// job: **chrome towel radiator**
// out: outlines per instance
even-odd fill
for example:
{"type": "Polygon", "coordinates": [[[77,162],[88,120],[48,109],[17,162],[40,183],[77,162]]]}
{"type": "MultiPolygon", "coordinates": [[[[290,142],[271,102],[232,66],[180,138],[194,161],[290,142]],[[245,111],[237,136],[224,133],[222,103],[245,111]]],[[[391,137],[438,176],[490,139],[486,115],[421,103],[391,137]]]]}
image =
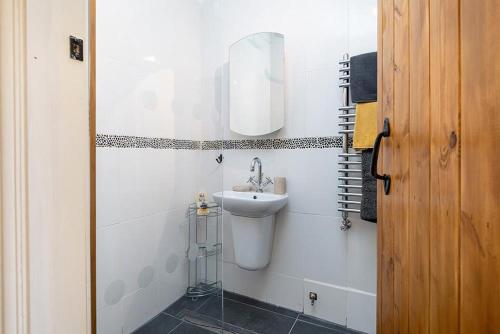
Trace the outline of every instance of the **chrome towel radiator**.
{"type": "Polygon", "coordinates": [[[361,168],[361,152],[355,152],[352,148],[352,137],[354,132],[355,110],[355,105],[350,103],[350,59],[348,54],[344,54],[343,58],[339,63],[339,86],[342,91],[342,104],[339,109],[339,132],[342,137],[342,152],[339,156],[338,183],[339,192],[338,209],[342,214],[341,230],[345,231],[351,227],[351,223],[348,217],[350,212],[360,214],[361,196],[361,177],[362,173],[361,168]]]}

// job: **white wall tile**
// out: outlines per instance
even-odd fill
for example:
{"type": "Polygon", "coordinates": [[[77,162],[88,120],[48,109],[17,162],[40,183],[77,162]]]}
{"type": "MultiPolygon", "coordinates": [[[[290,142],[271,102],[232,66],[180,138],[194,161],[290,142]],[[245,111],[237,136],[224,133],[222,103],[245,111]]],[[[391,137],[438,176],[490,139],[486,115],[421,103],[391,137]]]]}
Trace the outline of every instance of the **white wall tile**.
{"type": "Polygon", "coordinates": [[[306,269],[304,266],[305,254],[305,247],[311,247],[305,244],[306,239],[304,234],[309,223],[309,216],[283,212],[278,214],[276,221],[272,255],[269,267],[272,271],[299,278],[305,277],[306,269]]]}
{"type": "Polygon", "coordinates": [[[270,278],[266,271],[262,270],[256,271],[250,271],[243,269],[241,269],[236,264],[233,268],[233,273],[234,280],[233,284],[234,288],[234,292],[243,295],[251,297],[251,298],[266,302],[267,301],[268,289],[270,278]]]}
{"type": "Polygon", "coordinates": [[[339,218],[335,217],[308,215],[303,215],[302,220],[304,232],[301,245],[304,255],[303,267],[305,271],[303,277],[325,283],[344,286],[347,285],[347,268],[349,260],[347,253],[347,235],[339,227],[339,218]]]}
{"type": "Polygon", "coordinates": [[[143,156],[147,154],[139,150],[129,149],[122,149],[119,156],[120,158],[119,164],[116,168],[116,171],[119,175],[120,185],[118,198],[119,202],[118,221],[126,221],[143,216],[144,212],[144,204],[146,201],[146,193],[147,185],[142,181],[147,178],[147,175],[142,168],[145,164],[144,163],[143,156]]]}
{"type": "Polygon", "coordinates": [[[303,312],[303,281],[299,279],[289,276],[277,273],[272,273],[271,271],[270,276],[269,285],[267,295],[267,302],[271,304],[280,306],[300,312],[303,312]]]}
{"type": "Polygon", "coordinates": [[[234,244],[232,232],[231,215],[226,211],[224,211],[223,216],[223,253],[223,261],[228,262],[234,263],[234,244]]]}
{"type": "Polygon", "coordinates": [[[96,284],[96,294],[97,298],[96,302],[98,310],[99,309],[106,306],[105,297],[106,290],[113,281],[122,279],[120,257],[121,253],[120,234],[120,225],[113,225],[111,226],[97,229],[96,238],[96,271],[97,275],[96,284]]]}
{"type": "Polygon", "coordinates": [[[156,302],[161,310],[163,310],[180,298],[185,294],[187,286],[187,268],[184,261],[182,261],[182,265],[180,265],[177,271],[171,274],[160,273],[158,281],[156,285],[156,302]]]}
{"type": "Polygon", "coordinates": [[[334,216],[338,215],[336,202],[337,184],[338,155],[341,149],[323,149],[321,150],[309,149],[307,150],[286,150],[278,151],[280,155],[276,159],[280,161],[280,166],[277,170],[277,175],[282,175],[287,177],[287,190],[290,196],[287,210],[294,212],[334,216]]]}
{"type": "Polygon", "coordinates": [[[131,293],[140,288],[138,281],[138,277],[140,273],[145,267],[154,265],[155,258],[158,254],[160,227],[155,222],[154,216],[147,216],[134,221],[120,224],[122,237],[121,242],[122,247],[120,256],[121,278],[125,281],[126,287],[126,294],[131,293]]]}
{"type": "Polygon", "coordinates": [[[160,214],[143,217],[129,222],[117,224],[97,230],[97,294],[98,306],[107,305],[104,296],[112,283],[118,280],[123,281],[125,288],[125,294],[131,293],[140,288],[138,281],[140,272],[150,265],[154,271],[154,282],[158,281],[163,275],[175,277],[179,281],[176,286],[183,290],[186,286],[186,277],[185,254],[187,234],[187,227],[184,215],[184,209],[160,214]],[[178,260],[178,267],[174,273],[170,274],[166,272],[167,259],[174,254],[178,260]]]}
{"type": "Polygon", "coordinates": [[[268,269],[257,271],[250,271],[239,268],[236,264],[228,262],[224,262],[224,276],[223,278],[224,290],[247,296],[254,299],[302,312],[303,308],[303,281],[300,279],[274,272],[268,269]]]}
{"type": "Polygon", "coordinates": [[[162,305],[158,305],[157,284],[156,282],[146,288],[138,290],[135,292],[125,297],[123,301],[124,333],[130,333],[151,319],[163,310],[162,305]]]}
{"type": "Polygon", "coordinates": [[[338,227],[338,219],[334,217],[288,213],[279,214],[276,227],[272,262],[269,268],[274,271],[301,278],[307,278],[332,284],[343,285],[347,284],[346,259],[346,235],[341,232],[338,227]]]}
{"type": "Polygon", "coordinates": [[[327,320],[342,325],[346,325],[346,305],[348,292],[343,288],[318,282],[308,280],[304,280],[304,291],[303,295],[304,301],[304,313],[311,316],[327,320]],[[314,292],[318,294],[318,299],[312,306],[309,297],[309,292],[314,292]]]}
{"type": "Polygon", "coordinates": [[[377,51],[377,0],[349,0],[348,5],[349,19],[348,17],[349,27],[349,51],[351,56],[363,53],[377,51]]]}
{"type": "MultiPolygon", "coordinates": [[[[176,156],[176,152],[169,150],[161,150],[147,149],[140,153],[134,153],[134,156],[129,156],[125,159],[129,160],[136,159],[141,161],[139,173],[131,177],[139,181],[140,185],[139,189],[142,192],[139,193],[140,199],[143,203],[143,215],[155,214],[179,208],[178,198],[175,193],[174,188],[176,180],[175,177],[178,167],[176,156]]],[[[192,152],[193,156],[197,153],[192,152]]],[[[121,163],[127,163],[127,160],[121,163]]]]}
{"type": "Polygon", "coordinates": [[[351,219],[352,226],[348,233],[347,259],[348,277],[348,286],[352,288],[372,293],[376,293],[377,269],[377,225],[369,222],[355,219],[351,219]]]}
{"type": "Polygon", "coordinates": [[[338,135],[338,109],[342,104],[342,91],[338,86],[338,59],[334,66],[312,70],[307,72],[306,77],[306,88],[305,92],[306,98],[306,108],[304,118],[305,136],[309,137],[320,136],[334,136],[338,135]]]}
{"type": "MultiPolygon", "coordinates": [[[[174,180],[173,186],[165,189],[165,190],[174,196],[175,207],[186,209],[189,203],[193,203],[197,191],[199,191],[199,185],[200,181],[199,176],[200,171],[199,166],[200,166],[199,151],[191,150],[175,150],[175,167],[173,176],[174,180]]],[[[164,172],[168,172],[172,167],[167,166],[164,172]]]]}
{"type": "Polygon", "coordinates": [[[199,135],[200,124],[196,120],[196,114],[200,112],[201,104],[201,51],[200,6],[197,1],[173,0],[165,1],[151,0],[139,2],[110,0],[97,5],[97,25],[99,32],[97,36],[97,93],[97,130],[103,132],[145,136],[191,138],[199,135]]]}
{"type": "Polygon", "coordinates": [[[116,334],[122,334],[124,321],[123,316],[122,303],[117,304],[112,306],[107,306],[98,310],[97,313],[97,333],[116,334]]]}
{"type": "Polygon", "coordinates": [[[96,227],[99,228],[104,227],[117,222],[119,220],[120,206],[120,175],[118,169],[120,165],[119,163],[120,153],[119,149],[103,148],[97,148],[96,151],[96,207],[96,227]]]}
{"type": "Polygon", "coordinates": [[[235,271],[234,267],[236,265],[230,262],[224,262],[222,263],[223,277],[223,290],[225,290],[231,292],[235,292],[235,281],[236,281],[234,273],[235,271]]]}
{"type": "MultiPolygon", "coordinates": [[[[277,137],[291,138],[296,137],[302,137],[306,136],[306,119],[308,116],[308,103],[307,98],[308,84],[308,72],[301,68],[295,68],[291,62],[291,60],[287,58],[285,70],[286,83],[285,88],[285,125],[278,133],[277,137]]],[[[285,56],[290,58],[291,52],[287,52],[285,56]]],[[[286,44],[290,39],[286,36],[286,44]]]]}
{"type": "Polygon", "coordinates": [[[97,221],[99,227],[119,222],[127,221],[147,215],[155,214],[179,208],[185,209],[188,203],[192,202],[199,183],[199,151],[190,150],[123,149],[99,148],[97,158],[97,221]]]}
{"type": "Polygon", "coordinates": [[[208,193],[210,200],[213,200],[212,195],[213,193],[221,191],[224,189],[223,180],[225,176],[225,171],[224,167],[229,151],[215,150],[206,150],[199,153],[199,169],[200,171],[198,187],[200,191],[204,191],[208,193]],[[218,154],[223,154],[224,162],[223,164],[218,164],[215,159],[220,155],[218,154]]]}
{"type": "Polygon", "coordinates": [[[157,282],[157,302],[163,309],[179,298],[185,293],[187,286],[187,262],[186,257],[188,225],[185,215],[185,210],[181,209],[155,216],[155,222],[159,227],[159,240],[156,253],[153,257],[154,263],[154,267],[156,271],[155,282],[157,282]],[[171,265],[176,263],[176,267],[171,265]]]}
{"type": "Polygon", "coordinates": [[[368,333],[376,333],[376,297],[374,294],[368,294],[355,291],[349,291],[347,298],[347,327],[360,331],[368,333]]]}

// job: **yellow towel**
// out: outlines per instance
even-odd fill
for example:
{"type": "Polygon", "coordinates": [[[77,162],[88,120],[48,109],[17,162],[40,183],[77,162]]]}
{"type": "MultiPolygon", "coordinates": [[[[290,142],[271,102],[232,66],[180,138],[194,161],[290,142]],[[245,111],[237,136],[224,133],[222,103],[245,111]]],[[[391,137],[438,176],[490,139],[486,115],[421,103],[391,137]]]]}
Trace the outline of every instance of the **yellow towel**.
{"type": "Polygon", "coordinates": [[[354,132],[353,145],[354,149],[363,149],[372,148],[377,135],[377,102],[373,102],[369,103],[360,103],[356,105],[356,115],[354,128],[354,132]]]}

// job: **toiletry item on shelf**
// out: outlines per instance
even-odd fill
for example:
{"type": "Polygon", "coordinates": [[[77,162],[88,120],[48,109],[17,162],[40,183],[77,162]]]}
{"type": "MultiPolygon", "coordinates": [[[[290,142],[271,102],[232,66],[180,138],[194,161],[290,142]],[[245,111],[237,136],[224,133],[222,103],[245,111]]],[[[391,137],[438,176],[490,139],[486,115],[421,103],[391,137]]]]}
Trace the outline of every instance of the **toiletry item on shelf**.
{"type": "Polygon", "coordinates": [[[372,102],[370,103],[360,103],[356,105],[356,116],[354,129],[353,144],[353,148],[359,150],[373,148],[374,142],[376,138],[377,134],[377,102],[372,102]]]}
{"type": "Polygon", "coordinates": [[[251,185],[236,185],[232,187],[232,190],[236,192],[250,192],[255,191],[255,188],[251,185]]]}
{"type": "Polygon", "coordinates": [[[195,194],[197,195],[196,196],[195,201],[197,205],[198,208],[200,208],[202,204],[203,203],[207,203],[208,195],[206,192],[199,192],[195,194]]]}
{"type": "Polygon", "coordinates": [[[198,192],[196,195],[197,213],[199,215],[208,215],[209,213],[208,205],[207,204],[207,200],[208,196],[207,193],[203,192],[198,192]]]}
{"type": "Polygon", "coordinates": [[[285,194],[286,192],[286,178],[284,177],[275,177],[274,180],[274,193],[277,194],[285,194]]]}
{"type": "Polygon", "coordinates": [[[197,210],[197,214],[200,216],[207,216],[209,213],[208,205],[206,203],[202,203],[198,209],[197,210]]]}

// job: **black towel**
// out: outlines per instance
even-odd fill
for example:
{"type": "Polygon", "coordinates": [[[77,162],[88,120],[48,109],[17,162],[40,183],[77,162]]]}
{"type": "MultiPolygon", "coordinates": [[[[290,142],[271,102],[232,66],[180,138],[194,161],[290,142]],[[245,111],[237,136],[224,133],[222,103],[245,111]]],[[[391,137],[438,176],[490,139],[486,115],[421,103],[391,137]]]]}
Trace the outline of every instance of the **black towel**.
{"type": "Polygon", "coordinates": [[[360,213],[361,219],[372,222],[377,222],[377,184],[376,179],[372,176],[370,171],[371,167],[372,154],[373,150],[372,149],[362,150],[362,187],[361,208],[360,213]]]}
{"type": "Polygon", "coordinates": [[[367,53],[356,56],[350,58],[350,81],[351,101],[357,103],[377,101],[377,55],[376,51],[371,53],[367,53]]]}

